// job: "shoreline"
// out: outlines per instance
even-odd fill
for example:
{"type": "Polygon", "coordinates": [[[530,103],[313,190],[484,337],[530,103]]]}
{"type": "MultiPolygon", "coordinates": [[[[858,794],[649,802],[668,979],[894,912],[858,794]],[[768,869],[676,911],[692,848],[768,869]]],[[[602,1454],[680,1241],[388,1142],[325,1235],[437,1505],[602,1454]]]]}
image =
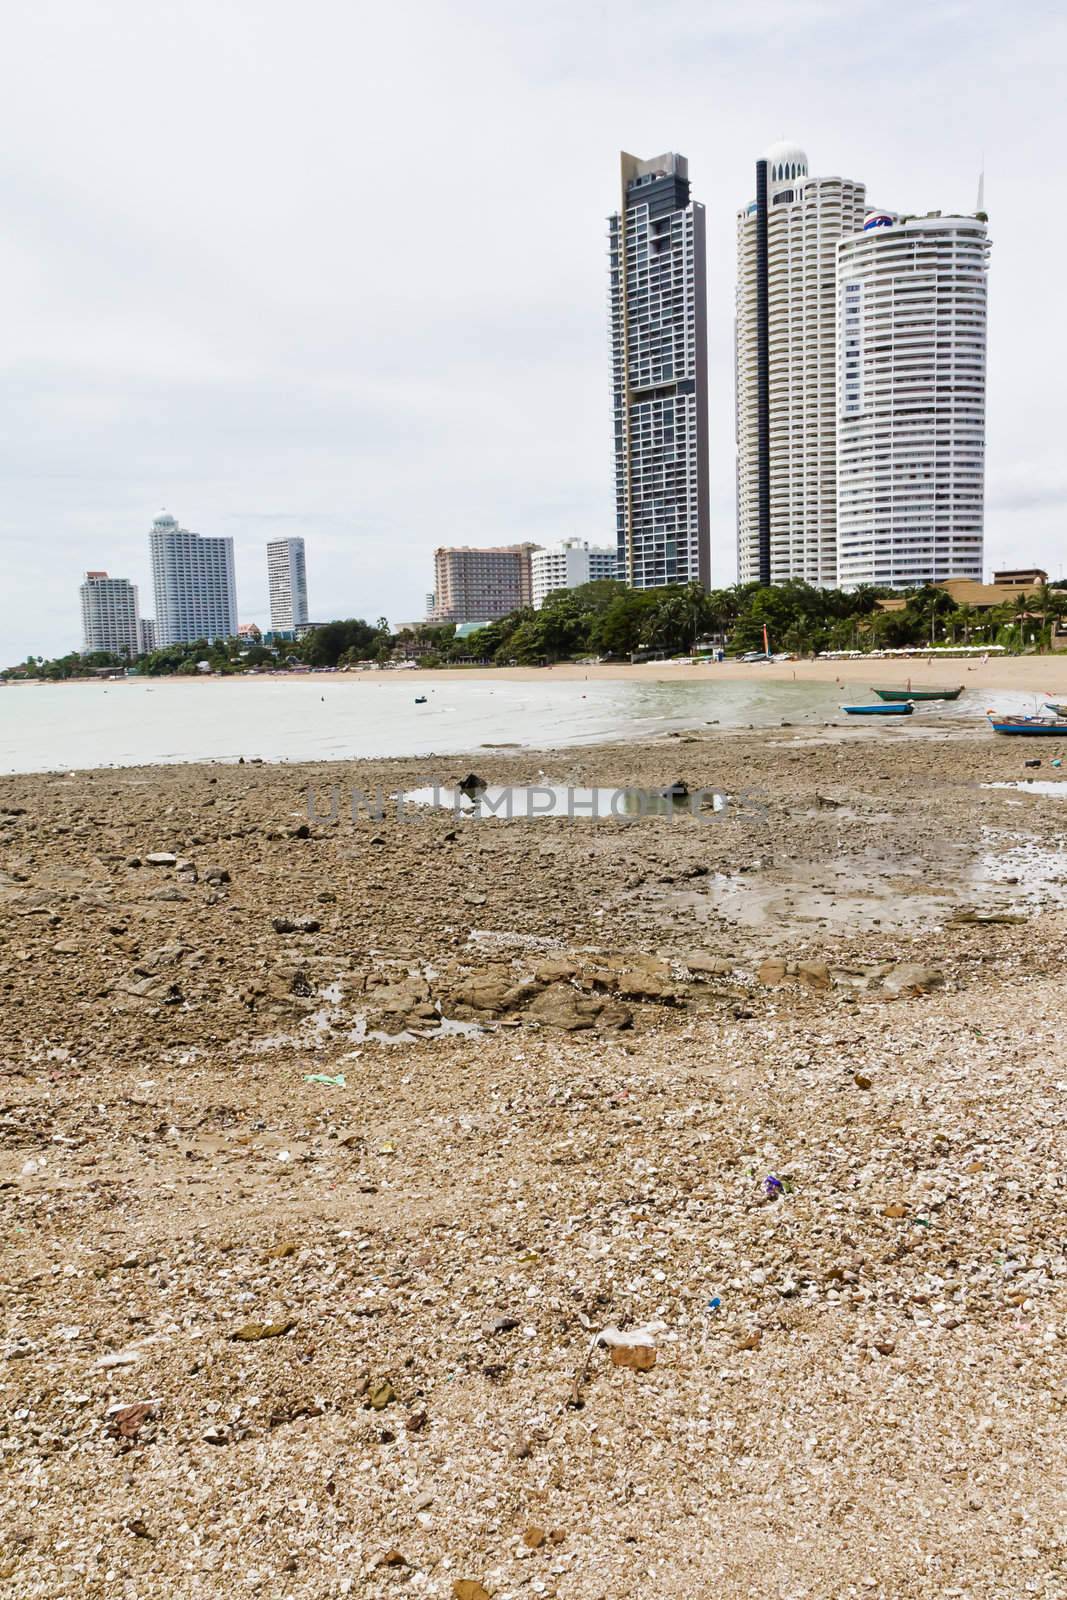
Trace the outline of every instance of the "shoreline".
{"type": "Polygon", "coordinates": [[[1067,651],[1049,655],[991,658],[987,663],[966,658],[940,661],[935,658],[851,660],[837,662],[801,660],[768,664],[733,661],[693,664],[674,662],[580,664],[568,662],[546,667],[482,667],[402,668],[360,671],[310,670],[306,672],[217,675],[171,675],[149,678],[38,680],[11,680],[4,687],[17,688],[104,686],[108,688],[149,684],[208,685],[222,683],[320,683],[324,678],[335,684],[376,685],[386,682],[430,684],[473,682],[615,682],[648,683],[695,682],[706,684],[750,682],[754,683],[873,684],[894,687],[911,682],[916,688],[964,686],[971,689],[1018,690],[1067,696],[1067,651]]]}

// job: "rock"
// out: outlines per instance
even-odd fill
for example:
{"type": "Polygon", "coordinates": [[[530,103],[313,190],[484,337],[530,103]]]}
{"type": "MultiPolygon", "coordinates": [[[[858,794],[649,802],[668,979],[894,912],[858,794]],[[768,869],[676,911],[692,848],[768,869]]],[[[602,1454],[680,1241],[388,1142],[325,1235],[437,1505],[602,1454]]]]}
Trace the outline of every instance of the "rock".
{"type": "Polygon", "coordinates": [[[557,983],[552,985],[535,998],[524,1013],[526,1019],[564,1031],[577,1031],[595,1026],[598,1017],[604,1008],[605,1002],[599,998],[583,997],[567,984],[557,983]]]}
{"type": "Polygon", "coordinates": [[[727,958],[715,957],[703,952],[693,952],[683,958],[686,968],[692,973],[722,976],[730,974],[734,969],[735,963],[727,958]]]}
{"type": "Polygon", "coordinates": [[[170,867],[176,867],[178,859],[176,855],[165,852],[154,852],[147,854],[144,858],[144,863],[151,866],[170,867]]]}
{"type": "Polygon", "coordinates": [[[650,971],[639,969],[631,969],[620,973],[615,986],[618,994],[624,998],[672,1004],[679,998],[679,992],[675,985],[666,979],[650,971]]]}
{"type": "Polygon", "coordinates": [[[452,1592],[453,1600],[492,1600],[489,1592],[479,1581],[468,1579],[458,1579],[453,1581],[452,1592]]]}
{"type": "Polygon", "coordinates": [[[274,931],[279,934],[297,933],[302,934],[310,934],[320,930],[321,924],[318,919],[310,916],[296,918],[278,917],[272,919],[272,926],[274,931]]]}
{"type": "Polygon", "coordinates": [[[853,1083],[859,1088],[863,1090],[868,1090],[872,1088],[873,1081],[868,1075],[858,1072],[853,1075],[853,1083]]]}
{"type": "Polygon", "coordinates": [[[537,1525],[531,1525],[525,1529],[522,1535],[522,1541],[525,1546],[532,1550],[538,1549],[545,1544],[546,1536],[545,1531],[537,1525]]]}
{"type": "Polygon", "coordinates": [[[883,980],[882,988],[887,992],[897,994],[911,990],[923,992],[942,986],[945,981],[944,974],[938,969],[914,963],[905,963],[895,966],[883,980]]]}
{"type": "Polygon", "coordinates": [[[483,793],[488,787],[487,781],[472,772],[466,775],[456,786],[459,792],[471,798],[483,793]]]}
{"type": "Polygon", "coordinates": [[[786,977],[786,961],[776,958],[772,958],[763,961],[757,971],[758,981],[766,986],[775,986],[784,982],[786,977]]]}
{"type": "Polygon", "coordinates": [[[567,980],[573,978],[578,970],[576,964],[567,958],[552,958],[537,963],[534,968],[534,975],[538,982],[547,984],[559,980],[567,980]]]}
{"type": "Polygon", "coordinates": [[[203,1442],[218,1446],[225,1445],[228,1441],[228,1435],[225,1429],[215,1425],[210,1425],[201,1436],[203,1442]]]}
{"type": "Polygon", "coordinates": [[[797,974],[808,987],[821,990],[830,988],[830,973],[827,963],[818,961],[802,961],[797,963],[797,974]]]}
{"type": "Polygon", "coordinates": [[[392,1386],[387,1379],[370,1388],[368,1394],[368,1401],[371,1408],[375,1410],[383,1410],[397,1398],[392,1386]]]}
{"type": "Polygon", "coordinates": [[[633,1016],[629,1009],[619,1001],[607,1000],[603,1005],[596,1020],[596,1029],[602,1032],[619,1031],[633,1027],[633,1016]]]}
{"type": "Polygon", "coordinates": [[[205,870],[204,877],[204,881],[209,884],[218,885],[224,885],[231,882],[231,876],[228,870],[223,868],[210,868],[205,870]]]}

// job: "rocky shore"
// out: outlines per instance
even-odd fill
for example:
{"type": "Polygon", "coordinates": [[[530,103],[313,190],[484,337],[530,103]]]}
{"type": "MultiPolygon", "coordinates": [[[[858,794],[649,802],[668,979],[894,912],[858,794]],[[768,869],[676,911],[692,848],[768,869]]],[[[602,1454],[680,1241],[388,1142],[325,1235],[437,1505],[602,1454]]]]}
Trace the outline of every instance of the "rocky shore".
{"type": "Polygon", "coordinates": [[[1062,1230],[1067,1113],[1062,977],[1067,949],[1067,805],[1061,794],[983,784],[1060,780],[1049,751],[945,724],[927,738],[700,732],[639,745],[444,758],[442,784],[475,770],[493,784],[708,791],[664,816],[476,818],[390,800],[424,781],[434,762],[173,767],[0,779],[0,1202],[4,1224],[0,1574],[13,1596],[400,1596],[628,1600],[632,1597],[1063,1597],[1067,1321],[1062,1230]],[[383,791],[381,817],[350,802],[383,791]]]}

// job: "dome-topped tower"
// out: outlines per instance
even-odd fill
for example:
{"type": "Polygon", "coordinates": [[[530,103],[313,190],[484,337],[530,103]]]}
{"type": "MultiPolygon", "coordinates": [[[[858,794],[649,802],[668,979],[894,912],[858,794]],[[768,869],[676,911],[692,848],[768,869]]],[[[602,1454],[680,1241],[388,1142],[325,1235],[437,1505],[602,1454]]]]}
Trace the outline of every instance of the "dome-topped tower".
{"type": "Polygon", "coordinates": [[[781,141],[771,145],[765,152],[762,159],[766,160],[768,167],[768,184],[772,188],[791,183],[808,176],[808,159],[806,153],[796,144],[790,141],[781,141]]]}

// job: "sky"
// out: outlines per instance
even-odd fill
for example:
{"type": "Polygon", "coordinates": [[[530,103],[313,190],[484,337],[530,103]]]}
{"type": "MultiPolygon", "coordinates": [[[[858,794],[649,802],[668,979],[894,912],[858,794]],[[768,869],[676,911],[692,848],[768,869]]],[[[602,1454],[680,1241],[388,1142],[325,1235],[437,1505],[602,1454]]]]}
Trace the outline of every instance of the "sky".
{"type": "Polygon", "coordinates": [[[694,197],[707,207],[713,583],[734,581],[733,305],[735,211],[752,197],[754,160],[771,141],[789,137],[808,151],[811,172],[865,179],[872,206],[973,211],[982,164],[991,237],[986,566],[1042,564],[1059,577],[1067,560],[1065,221],[1067,13],[1031,3],[835,0],[611,0],[511,0],[394,0],[389,6],[318,0],[34,0],[7,11],[0,77],[0,283],[6,315],[1,343],[0,664],[80,646],[79,582],[90,567],[138,582],[142,614],[153,614],[147,530],[163,507],[196,532],[235,538],[239,619],[267,624],[266,541],[304,535],[312,617],[421,618],[436,545],[582,538],[612,544],[614,524],[605,219],[617,203],[619,149],[647,157],[672,149],[688,156],[694,197]]]}

